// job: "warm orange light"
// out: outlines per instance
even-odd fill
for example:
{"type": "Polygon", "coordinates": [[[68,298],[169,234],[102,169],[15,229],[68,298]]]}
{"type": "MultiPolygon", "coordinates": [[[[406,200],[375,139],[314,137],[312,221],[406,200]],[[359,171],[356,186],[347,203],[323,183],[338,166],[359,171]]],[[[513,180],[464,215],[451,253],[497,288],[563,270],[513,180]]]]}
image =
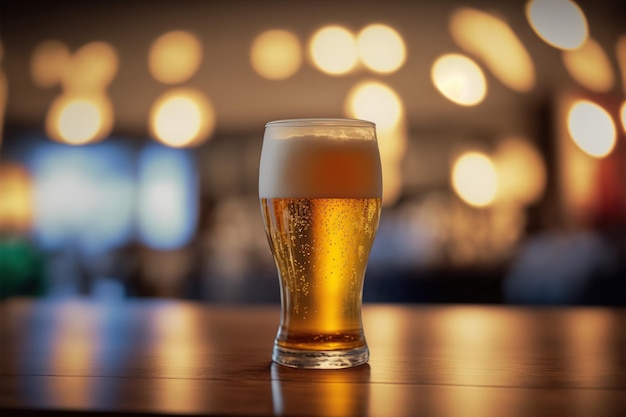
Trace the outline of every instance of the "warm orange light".
{"type": "Polygon", "coordinates": [[[60,114],[57,123],[60,134],[67,142],[74,144],[80,144],[85,143],[95,136],[102,124],[102,119],[99,109],[95,103],[84,99],[76,99],[66,105],[60,114]]]}
{"type": "MultiPolygon", "coordinates": [[[[597,200],[598,188],[599,165],[597,160],[591,157],[585,152],[581,151],[579,147],[573,143],[561,143],[562,154],[560,156],[559,186],[562,193],[564,205],[567,211],[564,219],[569,223],[575,223],[584,222],[588,215],[592,210],[597,200]]],[[[569,140],[569,138],[565,137],[561,140],[569,140]]]]}
{"type": "Polygon", "coordinates": [[[581,47],[575,50],[565,51],[562,52],[562,57],[565,67],[574,80],[590,90],[598,92],[607,92],[613,87],[614,81],[614,76],[610,61],[607,55],[600,45],[593,38],[589,38],[581,47]]]}
{"type": "Polygon", "coordinates": [[[65,92],[70,93],[93,93],[104,92],[115,76],[119,65],[117,52],[110,44],[103,42],[92,42],[83,46],[75,52],[71,59],[70,64],[65,70],[62,75],[62,82],[65,92]]]}
{"type": "Polygon", "coordinates": [[[343,27],[339,26],[325,26],[314,33],[310,41],[309,48],[310,55],[314,64],[319,70],[331,75],[342,75],[350,72],[356,65],[358,61],[357,47],[355,37],[350,31],[343,27]]]}
{"type": "Polygon", "coordinates": [[[394,128],[400,121],[404,113],[403,106],[401,101],[397,93],[385,84],[375,81],[366,81],[358,84],[349,91],[345,104],[345,113],[350,117],[372,121],[375,123],[378,131],[382,131],[394,128]]]}
{"type": "MultiPolygon", "coordinates": [[[[210,350],[211,346],[201,346],[199,333],[196,331],[199,325],[198,318],[191,307],[172,303],[165,303],[158,307],[150,317],[150,321],[147,330],[154,340],[155,358],[157,365],[166,372],[174,372],[178,369],[192,369],[194,365],[194,360],[198,355],[205,354],[205,349],[210,350]]],[[[163,393],[154,399],[158,406],[168,410],[187,410],[199,408],[206,398],[201,391],[190,389],[184,384],[165,382],[163,393]]],[[[164,279],[160,282],[156,282],[152,285],[162,286],[172,285],[170,281],[164,279]]],[[[175,268],[165,268],[168,273],[175,268]]],[[[171,274],[163,278],[172,278],[171,274]]],[[[179,261],[176,265],[181,265],[179,261]]],[[[162,275],[164,271],[160,271],[162,275]]]]}
{"type": "Polygon", "coordinates": [[[433,65],[431,71],[431,78],[436,88],[448,99],[457,104],[465,106],[472,106],[480,103],[484,99],[487,89],[486,81],[483,73],[479,66],[472,60],[464,55],[456,54],[447,54],[438,58],[433,65]]]}
{"type": "Polygon", "coordinates": [[[344,104],[344,114],[348,117],[373,121],[376,125],[379,151],[380,151],[383,182],[383,205],[387,206],[395,203],[401,194],[403,181],[401,166],[407,141],[407,134],[406,130],[403,103],[395,91],[383,83],[376,81],[366,81],[358,84],[349,91],[344,104]]]}
{"type": "Polygon", "coordinates": [[[524,205],[532,204],[539,200],[545,189],[547,175],[544,161],[538,150],[527,140],[519,138],[507,138],[498,145],[494,157],[494,162],[496,167],[499,185],[498,189],[497,200],[506,203],[511,202],[524,205]]]}
{"type": "Polygon", "coordinates": [[[610,153],[614,147],[616,142],[616,130],[614,122],[608,112],[600,106],[592,102],[583,100],[579,100],[573,104],[569,111],[567,121],[569,134],[579,148],[589,155],[598,158],[604,157],[610,153]]]}
{"type": "MultiPolygon", "coordinates": [[[[74,369],[88,369],[99,366],[100,350],[105,342],[105,331],[103,327],[107,322],[102,307],[90,304],[81,300],[70,300],[60,304],[54,315],[49,315],[50,337],[47,341],[47,352],[52,357],[66,357],[67,361],[62,364],[53,362],[49,363],[49,372],[54,373],[62,372],[65,366],[74,369]]],[[[68,385],[49,384],[47,388],[52,396],[65,404],[71,404],[75,407],[82,408],[87,406],[90,397],[95,387],[91,381],[67,381],[68,385]]]]}
{"type": "Polygon", "coordinates": [[[575,49],[579,47],[586,41],[589,31],[585,14],[580,7],[575,2],[568,0],[530,0],[526,5],[526,17],[532,28],[535,32],[543,41],[552,46],[559,49],[575,49]]]}
{"type": "Polygon", "coordinates": [[[192,141],[199,131],[202,117],[199,107],[191,98],[181,96],[171,97],[162,103],[156,112],[155,130],[158,136],[169,144],[178,145],[183,145],[192,141]]]}
{"type": "Polygon", "coordinates": [[[624,94],[626,94],[626,34],[622,34],[618,39],[616,43],[615,51],[618,64],[620,69],[622,81],[622,86],[624,94]]]}
{"type": "Polygon", "coordinates": [[[625,133],[626,133],[626,99],[622,104],[620,110],[620,117],[622,126],[625,133]]]}
{"type": "Polygon", "coordinates": [[[394,72],[401,68],[405,61],[406,57],[406,49],[404,41],[400,34],[394,28],[381,24],[372,24],[365,27],[357,36],[357,45],[360,58],[364,65],[372,71],[385,74],[394,72]]]}
{"type": "Polygon", "coordinates": [[[531,57],[524,46],[507,23],[493,15],[475,9],[463,7],[456,10],[452,15],[450,21],[450,31],[456,43],[466,51],[478,57],[493,74],[498,79],[506,86],[516,91],[525,92],[531,90],[535,83],[535,70],[531,57]]]}
{"type": "Polygon", "coordinates": [[[580,7],[575,2],[568,0],[529,0],[526,5],[526,16],[531,27],[540,38],[550,45],[556,48],[565,50],[578,48],[585,42],[588,36],[588,24],[584,13],[580,7]]]}
{"type": "Polygon", "coordinates": [[[199,39],[190,32],[177,30],[165,33],[156,39],[151,46],[148,57],[148,65],[151,75],[158,81],[167,84],[174,84],[186,81],[196,73],[202,60],[202,45],[199,39]]]}
{"type": "MultiPolygon", "coordinates": [[[[510,358],[511,352],[504,349],[490,351],[489,347],[502,341],[502,335],[512,328],[516,329],[507,340],[523,349],[527,349],[535,334],[530,327],[532,323],[527,317],[498,313],[487,307],[474,305],[463,308],[454,307],[445,309],[431,322],[429,337],[439,340],[446,346],[458,346],[472,361],[455,360],[449,363],[451,375],[449,381],[458,386],[469,385],[474,378],[480,378],[485,383],[496,376],[503,383],[512,383],[513,379],[511,375],[476,375],[475,370],[506,363],[510,358]]],[[[451,391],[446,397],[447,401],[441,401],[433,409],[437,415],[453,415],[455,405],[463,404],[463,415],[470,417],[487,416],[490,412],[493,399],[483,393],[460,390],[451,391]]],[[[473,256],[466,253],[466,262],[476,264],[488,258],[475,247],[473,256]]],[[[469,246],[481,246],[485,252],[489,250],[489,243],[470,238],[464,240],[475,240],[469,246]]],[[[450,244],[449,249],[452,252],[467,246],[450,244]]],[[[481,230],[482,233],[470,232],[474,235],[489,235],[489,230],[481,230]]],[[[461,229],[469,229],[470,222],[461,224],[461,229]]]]}
{"type": "Polygon", "coordinates": [[[111,101],[104,94],[80,95],[64,94],[58,97],[52,104],[48,112],[46,123],[46,131],[52,139],[73,145],[81,145],[98,141],[109,135],[113,124],[113,111],[111,101]]]}
{"type": "Polygon", "coordinates": [[[63,76],[70,64],[71,60],[71,54],[68,47],[64,43],[54,40],[49,40],[41,42],[37,45],[32,54],[30,61],[30,72],[33,82],[39,87],[44,88],[48,88],[53,86],[60,82],[63,76]]]}
{"type": "Polygon", "coordinates": [[[32,220],[32,203],[31,192],[32,182],[29,174],[25,168],[16,164],[4,164],[0,166],[0,231],[8,231],[17,232],[29,230],[32,220]]]}
{"type": "Polygon", "coordinates": [[[486,207],[494,202],[498,188],[498,178],[496,169],[492,161],[487,155],[477,152],[468,152],[463,154],[455,160],[452,170],[452,181],[453,189],[461,199],[470,205],[477,207],[486,207]]]}
{"type": "Polygon", "coordinates": [[[302,63],[302,54],[300,42],[294,34],[288,31],[275,29],[264,32],[256,37],[251,48],[250,60],[253,68],[258,75],[264,78],[272,80],[281,80],[289,78],[298,71],[302,63]]]}
{"type": "Polygon", "coordinates": [[[112,46],[104,42],[91,42],[78,49],[72,56],[66,46],[58,41],[45,41],[37,46],[31,59],[31,73],[34,83],[41,87],[50,87],[61,82],[63,93],[52,102],[46,117],[46,131],[49,137],[57,141],[74,145],[83,145],[101,140],[110,134],[113,124],[113,111],[112,104],[105,92],[117,73],[119,63],[117,53],[112,46]]]}
{"type": "Polygon", "coordinates": [[[199,91],[192,89],[175,89],[169,91],[157,99],[152,108],[150,118],[150,130],[153,136],[164,144],[174,147],[181,147],[196,146],[208,139],[212,134],[215,127],[216,118],[214,109],[210,101],[199,91]]]}

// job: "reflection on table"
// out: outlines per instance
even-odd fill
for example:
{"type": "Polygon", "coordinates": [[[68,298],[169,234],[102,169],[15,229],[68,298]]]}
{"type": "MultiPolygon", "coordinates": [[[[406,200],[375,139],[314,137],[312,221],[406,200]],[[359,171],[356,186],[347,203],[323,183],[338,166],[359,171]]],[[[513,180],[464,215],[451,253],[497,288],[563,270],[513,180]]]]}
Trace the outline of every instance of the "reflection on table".
{"type": "Polygon", "coordinates": [[[342,371],[304,371],[271,364],[271,349],[278,323],[277,305],[237,307],[162,300],[104,303],[86,299],[74,299],[58,302],[18,299],[2,302],[0,337],[4,341],[0,367],[1,407],[8,410],[57,410],[158,413],[201,413],[207,415],[352,415],[399,416],[406,415],[531,416],[619,416],[625,408],[626,362],[625,309],[602,308],[538,308],[479,306],[421,306],[366,304],[363,319],[372,358],[368,365],[342,371]]]}

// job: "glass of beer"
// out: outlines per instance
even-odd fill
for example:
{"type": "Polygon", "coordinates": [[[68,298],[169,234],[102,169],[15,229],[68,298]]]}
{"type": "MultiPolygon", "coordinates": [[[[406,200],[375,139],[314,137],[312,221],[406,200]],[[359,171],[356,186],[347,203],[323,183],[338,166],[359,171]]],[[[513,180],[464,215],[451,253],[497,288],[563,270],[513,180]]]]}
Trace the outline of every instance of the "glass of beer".
{"type": "Polygon", "coordinates": [[[374,124],[368,121],[349,119],[296,119],[275,121],[266,124],[260,163],[259,194],[266,233],[279,275],[281,298],[281,316],[272,356],[273,362],[290,367],[332,369],[357,366],[368,362],[369,352],[362,328],[361,313],[364,277],[369,254],[377,230],[381,208],[382,184],[381,164],[374,124]]]}

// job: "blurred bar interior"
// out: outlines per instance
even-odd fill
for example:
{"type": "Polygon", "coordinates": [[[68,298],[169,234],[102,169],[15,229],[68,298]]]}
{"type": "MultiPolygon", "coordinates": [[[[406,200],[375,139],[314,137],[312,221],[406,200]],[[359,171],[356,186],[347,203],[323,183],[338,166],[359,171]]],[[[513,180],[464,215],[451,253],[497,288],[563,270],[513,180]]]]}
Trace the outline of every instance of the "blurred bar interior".
{"type": "Polygon", "coordinates": [[[2,1],[0,17],[0,296],[66,297],[84,295],[110,301],[133,297],[169,297],[225,303],[278,303],[278,280],[262,225],[257,194],[258,166],[265,122],[276,119],[310,117],[355,117],[376,122],[384,173],[384,209],[367,273],[364,295],[365,302],[484,303],[625,305],[626,294],[626,3],[620,0],[441,1],[190,1],[2,1]]]}

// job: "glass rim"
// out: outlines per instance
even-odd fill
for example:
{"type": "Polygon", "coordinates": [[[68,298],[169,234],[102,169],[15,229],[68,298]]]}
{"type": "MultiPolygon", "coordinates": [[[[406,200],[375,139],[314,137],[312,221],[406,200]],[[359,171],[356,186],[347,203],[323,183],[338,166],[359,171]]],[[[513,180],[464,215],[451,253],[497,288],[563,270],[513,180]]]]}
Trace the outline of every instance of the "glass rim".
{"type": "Polygon", "coordinates": [[[271,121],[266,123],[264,127],[287,127],[310,126],[325,126],[332,127],[336,126],[351,127],[375,127],[375,123],[367,120],[348,118],[297,118],[295,119],[284,119],[271,121]]]}

